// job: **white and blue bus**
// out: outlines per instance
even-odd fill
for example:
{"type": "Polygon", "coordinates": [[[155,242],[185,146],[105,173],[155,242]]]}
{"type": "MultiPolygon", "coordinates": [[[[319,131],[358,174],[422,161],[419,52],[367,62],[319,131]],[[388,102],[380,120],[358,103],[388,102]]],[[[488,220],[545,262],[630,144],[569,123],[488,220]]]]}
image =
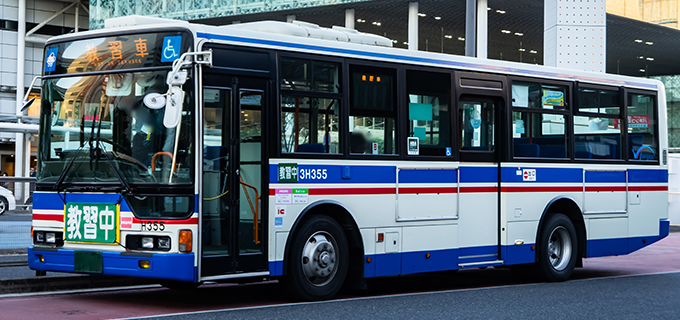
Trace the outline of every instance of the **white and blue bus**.
{"type": "Polygon", "coordinates": [[[192,287],[208,281],[257,281],[280,278],[302,299],[328,299],[344,285],[363,287],[366,278],[483,267],[505,267],[549,281],[564,281],[585,258],[628,254],[664,238],[669,233],[668,204],[666,100],[662,83],[653,80],[393,48],[389,39],[338,27],[328,29],[305,23],[261,22],[215,26],[133,16],[108,20],[105,29],[55,37],[46,43],[42,87],[37,187],[34,198],[32,243],[28,253],[30,268],[38,270],[155,278],[168,287],[192,287]]]}

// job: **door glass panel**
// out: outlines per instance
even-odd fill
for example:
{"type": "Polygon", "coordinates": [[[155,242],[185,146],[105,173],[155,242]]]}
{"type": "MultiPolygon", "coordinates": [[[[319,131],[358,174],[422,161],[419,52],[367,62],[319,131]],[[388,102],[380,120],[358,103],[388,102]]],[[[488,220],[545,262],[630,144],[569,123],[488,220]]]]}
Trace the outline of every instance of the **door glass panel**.
{"type": "Polygon", "coordinates": [[[261,153],[262,147],[262,126],[261,115],[264,96],[262,91],[248,90],[240,90],[239,99],[241,107],[240,116],[240,166],[239,170],[240,186],[240,204],[238,225],[239,237],[239,254],[261,253],[261,213],[262,207],[261,202],[262,190],[261,186],[262,180],[261,173],[262,157],[261,153]]]}
{"type": "Polygon", "coordinates": [[[475,151],[494,151],[495,119],[494,103],[486,102],[460,101],[460,115],[461,141],[460,145],[462,150],[475,151]]]}
{"type": "Polygon", "coordinates": [[[203,144],[204,148],[203,175],[203,218],[202,239],[204,256],[229,254],[230,237],[229,204],[229,152],[230,130],[231,90],[225,89],[206,89],[204,91],[204,125],[203,144]]]}

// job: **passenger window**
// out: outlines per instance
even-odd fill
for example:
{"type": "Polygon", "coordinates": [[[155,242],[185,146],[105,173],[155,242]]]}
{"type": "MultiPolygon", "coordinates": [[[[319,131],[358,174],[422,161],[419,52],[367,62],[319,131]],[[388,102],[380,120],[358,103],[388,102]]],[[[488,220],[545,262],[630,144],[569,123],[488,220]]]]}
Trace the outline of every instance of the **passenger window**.
{"type": "Polygon", "coordinates": [[[337,63],[311,60],[307,59],[281,58],[281,70],[280,77],[282,90],[309,91],[329,93],[338,93],[340,86],[339,64],[337,63]]]}
{"type": "Polygon", "coordinates": [[[574,150],[575,158],[580,159],[622,159],[621,152],[621,137],[622,131],[618,118],[608,118],[593,116],[580,116],[574,116],[574,129],[575,141],[574,150]]]}
{"type": "Polygon", "coordinates": [[[513,112],[512,128],[514,157],[543,158],[568,158],[567,145],[567,141],[565,129],[565,116],[560,114],[533,113],[525,112],[513,112]]]}
{"type": "Polygon", "coordinates": [[[566,110],[568,107],[568,86],[545,84],[531,82],[513,81],[512,88],[512,103],[513,107],[526,108],[551,109],[554,110],[566,110]]]}
{"type": "Polygon", "coordinates": [[[339,119],[339,101],[335,99],[286,95],[282,95],[281,102],[281,140],[282,152],[287,153],[299,152],[312,153],[328,153],[333,154],[342,153],[339,142],[339,130],[340,126],[339,119]]]}
{"type": "Polygon", "coordinates": [[[495,147],[495,107],[493,103],[489,102],[467,101],[464,100],[459,102],[459,116],[461,135],[460,149],[464,151],[480,151],[493,152],[495,147]]]}
{"type": "Polygon", "coordinates": [[[579,87],[578,92],[577,109],[573,118],[574,134],[574,155],[576,159],[623,159],[622,141],[621,116],[621,104],[619,91],[613,90],[608,90],[584,87],[579,87]]]}
{"type": "Polygon", "coordinates": [[[417,137],[419,140],[419,155],[443,156],[447,156],[447,147],[451,148],[450,129],[449,92],[450,90],[450,74],[436,73],[416,71],[407,71],[408,114],[409,124],[409,137],[417,137]]]}
{"type": "Polygon", "coordinates": [[[584,88],[579,88],[578,93],[578,111],[581,112],[616,115],[620,114],[620,98],[619,91],[584,88]]]}
{"type": "Polygon", "coordinates": [[[396,154],[395,133],[396,118],[395,93],[395,71],[388,69],[352,66],[350,70],[351,74],[351,99],[349,120],[350,142],[350,152],[356,154],[396,154]]]}
{"type": "Polygon", "coordinates": [[[657,122],[654,110],[654,97],[649,95],[637,94],[628,93],[627,102],[628,148],[631,150],[627,153],[630,160],[642,160],[653,161],[659,159],[659,152],[656,137],[657,122]]]}

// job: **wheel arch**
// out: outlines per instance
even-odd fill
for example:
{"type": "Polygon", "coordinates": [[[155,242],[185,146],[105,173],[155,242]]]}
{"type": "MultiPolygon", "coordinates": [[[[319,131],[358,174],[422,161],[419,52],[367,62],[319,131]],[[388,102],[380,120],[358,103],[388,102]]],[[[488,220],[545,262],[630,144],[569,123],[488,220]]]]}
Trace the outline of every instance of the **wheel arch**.
{"type": "Polygon", "coordinates": [[[349,267],[346,281],[351,280],[363,281],[364,269],[363,258],[365,251],[364,252],[363,240],[357,224],[353,216],[347,208],[337,201],[329,200],[322,200],[312,203],[304,208],[293,224],[290,231],[286,242],[284,254],[283,275],[287,275],[288,262],[293,240],[297,233],[300,225],[306,220],[315,215],[321,214],[326,215],[334,219],[339,223],[343,230],[347,239],[349,248],[349,267]]]}
{"type": "MultiPolygon", "coordinates": [[[[536,245],[540,246],[538,239],[542,231],[544,225],[552,215],[559,213],[566,215],[570,219],[573,224],[577,234],[578,246],[578,258],[584,258],[586,254],[587,237],[584,219],[582,211],[575,200],[573,198],[565,196],[560,196],[555,198],[554,198],[546,205],[539,221],[539,226],[536,235],[536,245]]],[[[577,259],[577,266],[581,266],[581,260],[577,259]]],[[[537,255],[540,250],[536,250],[537,255]]]]}

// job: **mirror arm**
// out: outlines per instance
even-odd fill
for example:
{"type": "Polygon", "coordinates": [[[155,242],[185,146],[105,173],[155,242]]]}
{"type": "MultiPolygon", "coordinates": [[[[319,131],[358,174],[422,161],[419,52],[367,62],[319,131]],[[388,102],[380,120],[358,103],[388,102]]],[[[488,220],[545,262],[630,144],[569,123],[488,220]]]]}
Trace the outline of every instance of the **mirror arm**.
{"type": "Polygon", "coordinates": [[[41,80],[42,77],[41,76],[38,76],[34,77],[23,99],[23,102],[24,104],[28,102],[28,98],[30,94],[32,89],[34,86],[36,81],[41,80]]]}

